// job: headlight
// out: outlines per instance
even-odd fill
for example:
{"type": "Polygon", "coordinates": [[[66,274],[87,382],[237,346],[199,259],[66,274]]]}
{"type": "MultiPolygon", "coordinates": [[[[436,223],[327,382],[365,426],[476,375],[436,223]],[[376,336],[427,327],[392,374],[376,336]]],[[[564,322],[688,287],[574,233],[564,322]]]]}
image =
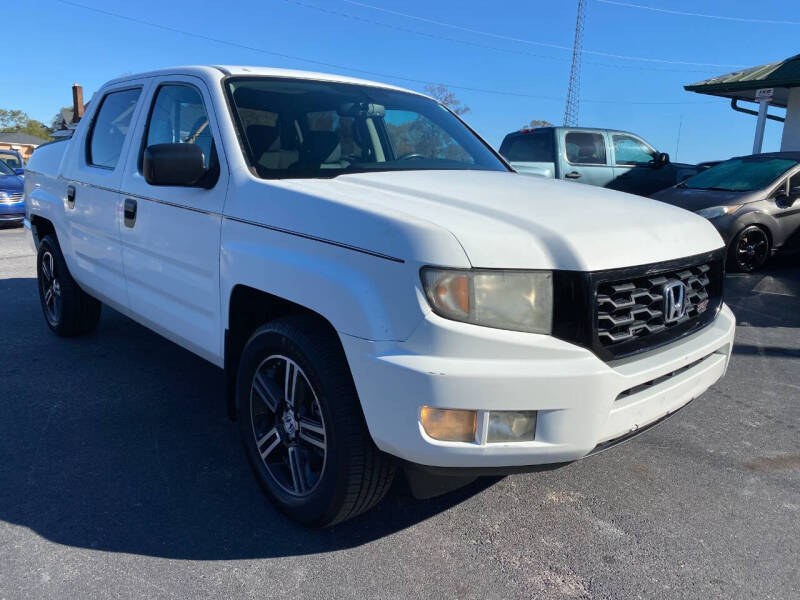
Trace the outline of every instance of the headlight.
{"type": "Polygon", "coordinates": [[[445,318],[493,328],[547,334],[551,333],[553,306],[552,272],[534,271],[457,270],[426,267],[421,270],[421,278],[426,297],[434,312],[445,318]]]}
{"type": "Polygon", "coordinates": [[[0,191],[0,200],[4,200],[8,198],[9,196],[6,192],[2,191],[0,191]]]}
{"type": "Polygon", "coordinates": [[[730,206],[716,206],[703,209],[695,212],[697,214],[708,219],[713,219],[736,212],[742,205],[732,205],[730,206]]]}

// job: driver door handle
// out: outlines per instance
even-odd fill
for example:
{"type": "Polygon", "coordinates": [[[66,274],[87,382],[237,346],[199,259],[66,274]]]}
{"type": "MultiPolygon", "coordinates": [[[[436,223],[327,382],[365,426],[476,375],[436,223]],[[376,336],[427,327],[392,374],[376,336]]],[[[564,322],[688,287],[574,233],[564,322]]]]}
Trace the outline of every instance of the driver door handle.
{"type": "Polygon", "coordinates": [[[573,179],[577,179],[581,177],[580,173],[576,171],[572,171],[574,172],[567,173],[564,178],[573,179]]]}
{"type": "Polygon", "coordinates": [[[76,190],[74,185],[67,185],[67,205],[69,209],[74,209],[75,204],[75,200],[76,190]]]}
{"type": "Polygon", "coordinates": [[[128,198],[124,202],[124,209],[123,213],[124,219],[124,223],[126,227],[133,228],[135,224],[137,213],[137,204],[136,200],[128,198]]]}

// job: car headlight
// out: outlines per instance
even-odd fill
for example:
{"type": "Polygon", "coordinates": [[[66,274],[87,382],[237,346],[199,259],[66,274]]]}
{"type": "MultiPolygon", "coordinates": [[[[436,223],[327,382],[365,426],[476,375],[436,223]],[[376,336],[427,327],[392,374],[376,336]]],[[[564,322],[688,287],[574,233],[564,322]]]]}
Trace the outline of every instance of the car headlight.
{"type": "Polygon", "coordinates": [[[716,206],[703,209],[696,211],[697,215],[710,219],[716,218],[736,212],[742,205],[732,205],[730,206],[716,206]]]}
{"type": "Polygon", "coordinates": [[[553,278],[551,272],[506,270],[463,270],[426,267],[421,270],[421,279],[428,302],[436,314],[448,319],[494,328],[535,333],[550,334],[552,327],[553,303],[553,278]]]}
{"type": "Polygon", "coordinates": [[[8,193],[4,192],[5,191],[0,191],[0,200],[4,200],[8,198],[9,197],[8,193]]]}

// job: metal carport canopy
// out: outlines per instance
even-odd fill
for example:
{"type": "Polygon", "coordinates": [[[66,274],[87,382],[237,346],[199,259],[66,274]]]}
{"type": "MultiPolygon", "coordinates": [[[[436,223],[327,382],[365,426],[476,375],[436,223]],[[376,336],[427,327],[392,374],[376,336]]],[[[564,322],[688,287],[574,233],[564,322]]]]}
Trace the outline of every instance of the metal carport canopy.
{"type": "Polygon", "coordinates": [[[716,96],[732,98],[756,102],[755,96],[756,90],[764,88],[773,88],[774,92],[770,105],[786,108],[788,102],[789,88],[800,86],[800,53],[785,60],[742,70],[704,80],[684,87],[687,91],[716,96]]]}

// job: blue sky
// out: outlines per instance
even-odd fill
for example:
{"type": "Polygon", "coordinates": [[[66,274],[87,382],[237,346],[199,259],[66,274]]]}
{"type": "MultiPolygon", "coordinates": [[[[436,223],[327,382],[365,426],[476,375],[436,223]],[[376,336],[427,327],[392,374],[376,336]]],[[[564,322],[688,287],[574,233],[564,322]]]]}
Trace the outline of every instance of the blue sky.
{"type": "MultiPolygon", "coordinates": [[[[491,3],[484,0],[246,0],[224,3],[193,0],[140,0],[135,3],[112,0],[78,0],[81,5],[194,33],[196,38],[53,0],[26,1],[26,23],[39,23],[43,29],[20,47],[20,57],[5,61],[0,77],[0,107],[19,109],[48,123],[60,106],[71,105],[71,83],[83,84],[87,98],[105,81],[123,74],[180,64],[246,64],[318,70],[368,78],[421,90],[425,82],[446,83],[471,110],[465,117],[495,147],[509,131],[516,130],[534,118],[562,123],[571,51],[557,47],[572,45],[577,0],[517,0],[491,3]],[[337,66],[326,66],[300,60],[302,58],[337,66]]],[[[588,0],[584,49],[581,85],[580,125],[625,129],[638,133],[662,151],[687,162],[724,158],[751,151],[756,118],[733,112],[726,101],[684,92],[682,86],[716,75],[788,57],[799,52],[796,43],[800,25],[702,18],[651,11],[595,0],[588,0]],[[655,59],[669,62],[623,59],[596,53],[655,59]]],[[[756,4],[714,0],[675,0],[666,5],[654,0],[630,0],[636,4],[747,19],[796,20],[796,3],[789,0],[765,0],[756,4]]],[[[764,151],[778,150],[782,125],[768,120],[764,151]]]]}

